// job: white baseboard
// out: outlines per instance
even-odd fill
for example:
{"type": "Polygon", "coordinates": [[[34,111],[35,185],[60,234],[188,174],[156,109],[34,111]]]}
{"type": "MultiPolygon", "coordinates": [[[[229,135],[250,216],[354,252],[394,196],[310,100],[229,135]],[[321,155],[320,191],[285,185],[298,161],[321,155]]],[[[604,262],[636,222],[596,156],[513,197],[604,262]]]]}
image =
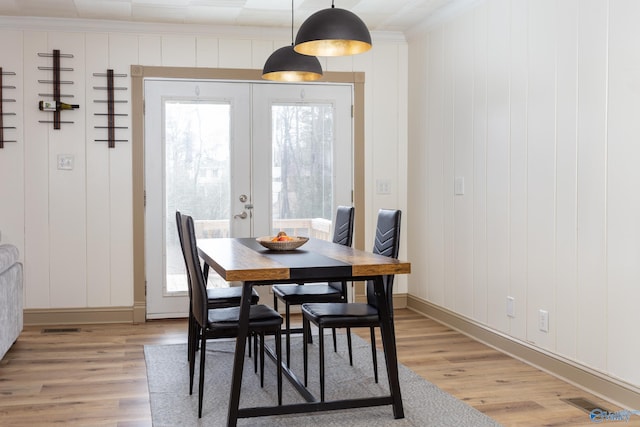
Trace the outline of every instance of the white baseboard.
{"type": "Polygon", "coordinates": [[[489,346],[572,384],[629,410],[640,410],[638,406],[640,399],[640,389],[630,384],[625,383],[572,361],[567,360],[491,329],[447,309],[413,296],[407,295],[407,308],[431,318],[489,346]]]}
{"type": "MultiPolygon", "coordinates": [[[[24,309],[24,325],[62,325],[85,324],[129,323],[139,323],[139,320],[134,318],[136,311],[135,307],[97,307],[95,308],[87,308],[39,309],[24,309]]],[[[141,321],[144,322],[144,316],[141,321]]]]}

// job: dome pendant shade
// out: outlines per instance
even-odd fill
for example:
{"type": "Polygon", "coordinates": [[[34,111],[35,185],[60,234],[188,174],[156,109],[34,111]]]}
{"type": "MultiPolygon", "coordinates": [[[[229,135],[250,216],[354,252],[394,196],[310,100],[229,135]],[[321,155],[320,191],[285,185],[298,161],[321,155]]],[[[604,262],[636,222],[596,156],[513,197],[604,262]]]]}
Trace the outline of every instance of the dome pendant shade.
{"type": "Polygon", "coordinates": [[[266,61],[263,70],[262,78],[269,80],[293,82],[318,80],[322,77],[323,73],[321,65],[318,59],[314,56],[302,55],[294,51],[293,46],[285,46],[274,51],[266,61]]]}
{"type": "Polygon", "coordinates": [[[370,33],[364,22],[357,15],[347,10],[333,7],[328,9],[320,10],[309,17],[300,27],[297,34],[294,48],[296,52],[306,55],[321,56],[342,56],[358,54],[368,51],[372,46],[370,33]]]}

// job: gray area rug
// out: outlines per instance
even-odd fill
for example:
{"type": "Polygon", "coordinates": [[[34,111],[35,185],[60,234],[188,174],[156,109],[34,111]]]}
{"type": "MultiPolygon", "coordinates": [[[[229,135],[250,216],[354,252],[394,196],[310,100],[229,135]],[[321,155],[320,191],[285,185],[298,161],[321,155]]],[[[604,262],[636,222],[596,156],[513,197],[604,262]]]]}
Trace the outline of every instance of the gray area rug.
{"type": "MultiPolygon", "coordinates": [[[[198,399],[197,394],[198,362],[194,379],[194,393],[190,397],[186,344],[164,345],[148,345],[144,347],[153,425],[157,427],[173,426],[225,426],[226,422],[235,340],[214,340],[208,342],[202,419],[197,416],[198,399]]],[[[394,420],[391,405],[377,407],[280,416],[240,419],[237,425],[248,426],[360,426],[366,427],[385,426],[474,426],[499,426],[494,420],[428,382],[400,364],[399,371],[405,418],[394,420]]],[[[353,334],[354,365],[349,365],[345,335],[338,335],[338,352],[334,353],[330,337],[325,340],[326,364],[326,400],[363,397],[374,395],[388,395],[388,384],[383,354],[379,352],[378,359],[380,379],[378,385],[373,381],[373,368],[369,344],[353,334]]],[[[269,359],[265,359],[265,386],[260,388],[259,374],[254,373],[253,359],[246,357],[241,394],[241,407],[270,406],[277,403],[275,364],[269,359]]],[[[309,390],[315,395],[319,395],[317,337],[309,348],[309,390]]],[[[302,378],[302,339],[294,336],[291,344],[292,358],[291,365],[294,372],[302,378]]],[[[299,403],[304,401],[284,377],[283,380],[283,404],[299,403]]]]}

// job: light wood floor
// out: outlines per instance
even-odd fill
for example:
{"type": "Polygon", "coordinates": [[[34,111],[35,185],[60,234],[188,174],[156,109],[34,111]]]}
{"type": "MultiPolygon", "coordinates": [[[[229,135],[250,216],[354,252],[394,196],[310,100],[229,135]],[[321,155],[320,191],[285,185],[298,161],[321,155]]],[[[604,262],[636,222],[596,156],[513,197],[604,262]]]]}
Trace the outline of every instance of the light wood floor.
{"type": "MultiPolygon", "coordinates": [[[[44,329],[70,328],[70,326],[26,327],[18,341],[0,363],[0,426],[40,426],[64,424],[70,426],[151,426],[143,345],[148,344],[186,342],[186,320],[149,321],[140,325],[80,325],[78,331],[56,331],[45,333],[44,329]]],[[[564,402],[563,398],[584,397],[607,409],[618,410],[616,406],[470,339],[434,321],[407,310],[397,310],[396,315],[396,329],[399,360],[424,378],[507,426],[592,426],[587,413],[564,402]]],[[[640,426],[640,416],[629,422],[616,422],[626,426],[640,426]]],[[[363,331],[363,338],[368,339],[368,331],[363,331]]]]}

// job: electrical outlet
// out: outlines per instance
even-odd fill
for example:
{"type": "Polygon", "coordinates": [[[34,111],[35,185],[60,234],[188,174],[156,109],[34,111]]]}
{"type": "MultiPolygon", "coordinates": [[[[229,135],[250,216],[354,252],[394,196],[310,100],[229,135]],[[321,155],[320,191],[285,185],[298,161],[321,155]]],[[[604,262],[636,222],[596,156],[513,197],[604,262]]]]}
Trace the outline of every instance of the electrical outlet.
{"type": "Polygon", "coordinates": [[[539,318],[538,320],[539,330],[543,332],[549,332],[549,315],[548,311],[540,309],[539,312],[539,318]]]}
{"type": "Polygon", "coordinates": [[[515,318],[515,298],[510,296],[507,297],[507,302],[506,309],[507,313],[506,313],[508,317],[515,318]]]}
{"type": "Polygon", "coordinates": [[[389,179],[377,179],[376,182],[376,194],[385,195],[391,194],[391,180],[389,179]]]}

